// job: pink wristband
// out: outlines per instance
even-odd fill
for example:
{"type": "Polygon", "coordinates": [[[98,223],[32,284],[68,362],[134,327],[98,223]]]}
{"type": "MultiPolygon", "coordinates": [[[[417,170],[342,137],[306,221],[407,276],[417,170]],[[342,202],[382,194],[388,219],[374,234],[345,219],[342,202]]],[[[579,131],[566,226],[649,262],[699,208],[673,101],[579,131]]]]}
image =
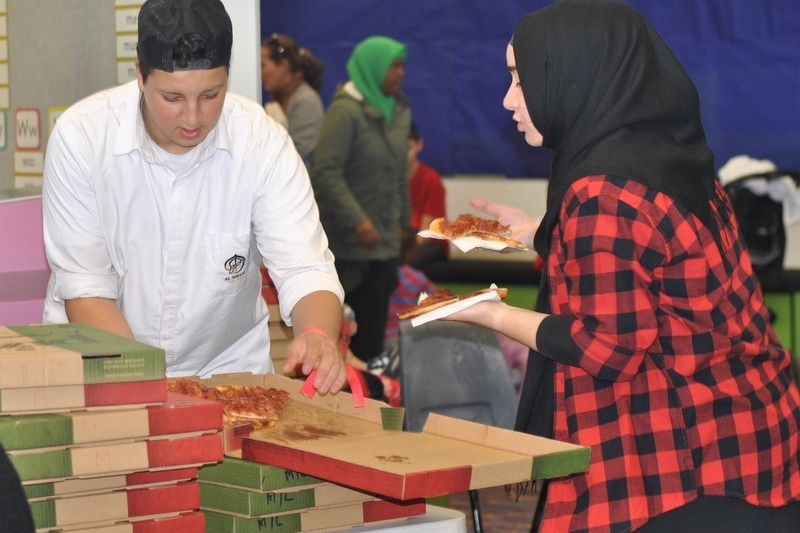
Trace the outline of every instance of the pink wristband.
{"type": "Polygon", "coordinates": [[[311,326],[304,328],[301,332],[301,334],[306,333],[316,333],[321,335],[327,338],[331,338],[329,336],[321,327],[317,326],[311,326]]]}

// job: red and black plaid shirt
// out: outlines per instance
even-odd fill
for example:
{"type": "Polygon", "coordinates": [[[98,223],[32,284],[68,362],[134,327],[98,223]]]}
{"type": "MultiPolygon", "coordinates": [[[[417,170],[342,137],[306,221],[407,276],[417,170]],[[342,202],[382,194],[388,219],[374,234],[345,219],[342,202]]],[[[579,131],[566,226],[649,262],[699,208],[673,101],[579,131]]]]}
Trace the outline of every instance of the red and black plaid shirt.
{"type": "Polygon", "coordinates": [[[769,325],[767,310],[735,222],[733,231],[720,223],[721,240],[732,273],[727,272],[712,232],[668,197],[633,181],[606,176],[590,176],[575,182],[565,196],[546,266],[551,282],[551,304],[555,315],[567,316],[572,353],[548,353],[546,349],[563,343],[546,339],[564,328],[564,319],[545,320],[538,335],[541,352],[556,360],[554,438],[592,447],[592,458],[589,472],[550,482],[543,532],[622,532],[635,530],[651,518],[692,501],[700,495],[727,495],[761,506],[780,506],[800,499],[800,397],[788,354],[769,325]]]}

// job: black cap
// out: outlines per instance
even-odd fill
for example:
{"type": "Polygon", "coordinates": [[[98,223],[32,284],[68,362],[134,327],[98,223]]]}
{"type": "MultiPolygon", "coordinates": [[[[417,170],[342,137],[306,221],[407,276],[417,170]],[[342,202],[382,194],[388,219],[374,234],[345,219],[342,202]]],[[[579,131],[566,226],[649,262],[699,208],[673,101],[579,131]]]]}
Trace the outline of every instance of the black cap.
{"type": "Polygon", "coordinates": [[[210,69],[229,65],[233,38],[232,23],[224,6],[220,0],[147,0],[140,9],[138,19],[138,32],[137,57],[143,69],[158,69],[170,72],[182,70],[210,69]]]}

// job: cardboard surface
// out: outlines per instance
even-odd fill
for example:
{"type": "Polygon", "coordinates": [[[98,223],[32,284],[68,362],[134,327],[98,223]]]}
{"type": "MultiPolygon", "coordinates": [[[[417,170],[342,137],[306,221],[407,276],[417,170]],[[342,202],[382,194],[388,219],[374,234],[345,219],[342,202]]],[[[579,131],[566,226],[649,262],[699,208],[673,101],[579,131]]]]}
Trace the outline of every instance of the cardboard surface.
{"type": "Polygon", "coordinates": [[[52,447],[162,435],[203,431],[220,431],[222,427],[222,407],[219,403],[191,397],[168,393],[167,402],[162,405],[131,409],[83,411],[54,414],[19,415],[0,417],[0,441],[7,452],[22,449],[52,447]]]}
{"type": "Polygon", "coordinates": [[[268,465],[226,456],[220,463],[204,466],[198,469],[198,481],[229,485],[261,492],[266,492],[296,487],[305,487],[325,483],[322,479],[268,465]]]}
{"type": "Polygon", "coordinates": [[[162,349],[129,339],[90,326],[79,324],[50,324],[43,325],[0,327],[0,389],[38,387],[155,380],[164,378],[166,366],[164,353],[162,349]]]}
{"type": "Polygon", "coordinates": [[[284,389],[290,393],[290,400],[275,426],[257,431],[243,439],[242,458],[311,476],[396,500],[412,500],[542,478],[559,477],[588,470],[591,449],[584,447],[439,415],[431,414],[421,433],[385,429],[383,414],[400,412],[379,401],[369,400],[363,409],[355,407],[349,394],[303,396],[299,391],[303,382],[276,375],[229,374],[216,376],[202,381],[209,384],[251,384],[284,389]]]}
{"type": "Polygon", "coordinates": [[[30,503],[36,529],[88,523],[157,515],[199,510],[200,498],[199,484],[195,482],[182,482],[175,484],[150,488],[116,491],[91,495],[48,499],[30,503]]]}
{"type": "Polygon", "coordinates": [[[0,389],[0,413],[14,414],[60,412],[88,408],[94,409],[128,407],[161,404],[167,400],[167,378],[162,378],[157,380],[91,384],[0,389]]]}
{"type": "Polygon", "coordinates": [[[28,501],[33,501],[55,497],[75,496],[106,492],[125,489],[152,487],[162,485],[174,484],[179,481],[189,481],[196,480],[198,471],[197,467],[189,467],[115,475],[90,478],[80,478],[26,485],[22,486],[28,501]]]}
{"type": "Polygon", "coordinates": [[[23,484],[38,483],[78,477],[94,477],[118,473],[126,473],[159,468],[171,468],[195,466],[220,461],[223,456],[221,433],[208,434],[133,441],[117,441],[95,445],[13,451],[6,453],[18,473],[23,484]]]}
{"type": "Polygon", "coordinates": [[[270,341],[290,340],[294,338],[293,329],[287,326],[282,322],[271,322],[271,320],[268,324],[270,341]]]}
{"type": "Polygon", "coordinates": [[[425,513],[426,505],[423,501],[404,503],[396,503],[385,501],[370,501],[323,509],[313,509],[276,516],[248,518],[212,511],[202,510],[206,517],[206,533],[291,533],[313,531],[330,531],[337,528],[420,515],[425,513]]]}
{"type": "Polygon", "coordinates": [[[374,495],[329,483],[307,488],[298,488],[267,492],[258,492],[230,486],[200,482],[201,505],[203,509],[213,510],[241,516],[253,517],[284,514],[295,511],[314,508],[323,508],[380,499],[374,495]]]}
{"type": "Polygon", "coordinates": [[[588,448],[432,414],[421,433],[386,431],[380,425],[364,417],[354,417],[332,405],[311,405],[292,396],[284,414],[274,427],[254,433],[243,441],[242,457],[310,475],[396,499],[429,497],[546,477],[558,477],[587,470],[589,463],[588,448]]]}
{"type": "MultiPolygon", "coordinates": [[[[73,533],[197,533],[205,531],[205,516],[199,512],[182,513],[174,516],[144,519],[133,521],[117,521],[103,525],[89,525],[69,527],[68,532],[73,533]]],[[[52,531],[64,532],[60,527],[54,530],[48,529],[40,529],[36,532],[52,531]]]]}
{"type": "MultiPolygon", "coordinates": [[[[272,387],[288,391],[291,398],[290,403],[295,403],[324,406],[357,419],[369,420],[379,425],[383,424],[384,411],[403,413],[401,409],[393,408],[386,404],[375,400],[366,399],[364,407],[354,407],[353,398],[349,393],[340,393],[336,395],[321,395],[317,394],[312,398],[305,397],[300,391],[304,381],[274,374],[231,373],[215,375],[209,378],[191,378],[206,386],[233,385],[272,387]]],[[[224,429],[223,436],[226,456],[240,457],[243,439],[252,433],[252,424],[243,423],[242,425],[224,429]]],[[[402,428],[402,420],[397,417],[398,422],[395,428],[402,428]]]]}

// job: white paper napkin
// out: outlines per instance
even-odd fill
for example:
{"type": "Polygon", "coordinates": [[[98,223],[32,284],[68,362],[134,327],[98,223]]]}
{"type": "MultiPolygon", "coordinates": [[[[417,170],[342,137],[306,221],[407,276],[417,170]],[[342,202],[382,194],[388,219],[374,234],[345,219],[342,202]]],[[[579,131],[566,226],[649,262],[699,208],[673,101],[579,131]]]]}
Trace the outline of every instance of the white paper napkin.
{"type": "MultiPolygon", "coordinates": [[[[450,240],[461,252],[466,252],[476,248],[486,249],[495,251],[510,250],[516,250],[525,251],[530,250],[526,247],[523,248],[511,247],[506,244],[499,241],[487,240],[472,236],[450,240]]],[[[430,230],[421,230],[418,235],[425,238],[430,238],[444,240],[448,240],[443,236],[430,230]]]]}
{"type": "MultiPolygon", "coordinates": [[[[465,309],[482,301],[499,301],[501,298],[496,290],[492,290],[487,292],[453,302],[453,303],[412,318],[410,319],[412,327],[416,327],[425,323],[442,318],[461,310],[465,309]]],[[[420,301],[428,295],[421,292],[420,301]]],[[[496,284],[491,284],[489,288],[494,289],[498,288],[496,284]]]]}

